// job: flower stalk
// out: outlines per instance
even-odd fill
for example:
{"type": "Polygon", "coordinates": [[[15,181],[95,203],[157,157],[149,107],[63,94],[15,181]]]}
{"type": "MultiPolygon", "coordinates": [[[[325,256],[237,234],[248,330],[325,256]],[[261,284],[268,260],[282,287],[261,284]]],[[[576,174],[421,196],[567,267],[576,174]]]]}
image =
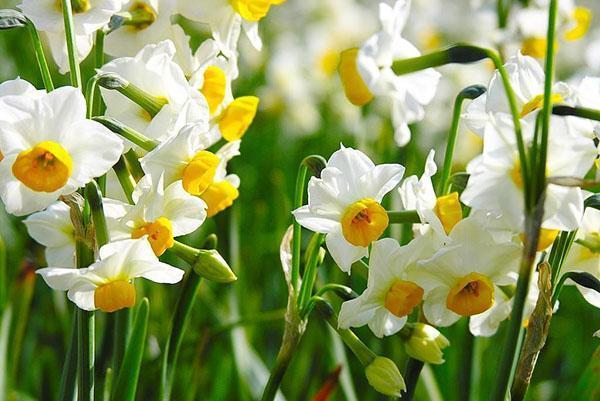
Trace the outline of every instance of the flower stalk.
{"type": "Polygon", "coordinates": [[[158,98],[152,95],[121,77],[117,74],[111,73],[102,73],[98,79],[98,84],[106,89],[115,90],[119,92],[143,108],[152,117],[157,115],[166,103],[166,100],[158,98]]]}
{"type": "Polygon", "coordinates": [[[71,85],[78,88],[82,88],[81,74],[79,64],[77,58],[76,40],[75,36],[73,18],[73,12],[71,0],[61,0],[62,10],[65,30],[70,72],[71,85]]]}
{"type": "Polygon", "coordinates": [[[102,116],[93,117],[93,120],[100,123],[118,135],[147,151],[153,150],[158,144],[158,142],[148,138],[135,130],[125,125],[114,118],[102,116]]]}

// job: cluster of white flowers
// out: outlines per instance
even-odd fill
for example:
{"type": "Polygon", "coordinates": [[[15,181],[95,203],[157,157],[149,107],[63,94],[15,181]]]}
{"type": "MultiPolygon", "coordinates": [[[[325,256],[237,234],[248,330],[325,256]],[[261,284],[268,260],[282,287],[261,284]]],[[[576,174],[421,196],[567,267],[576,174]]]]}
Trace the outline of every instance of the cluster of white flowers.
{"type": "MultiPolygon", "coordinates": [[[[51,288],[68,292],[69,299],[83,309],[110,312],[135,305],[134,278],[141,277],[160,283],[176,283],[182,279],[183,271],[159,261],[158,257],[177,244],[175,238],[194,232],[204,221],[231,206],[239,195],[239,177],[226,171],[228,161],[239,154],[241,139],[254,119],[260,100],[254,96],[233,97],[232,83],[238,76],[238,41],[242,28],[256,49],[262,46],[256,25],[279,0],[214,0],[209,7],[198,7],[194,0],[72,0],[73,27],[76,62],[86,58],[96,43],[98,33],[105,35],[105,51],[116,58],[97,68],[96,81],[106,76],[123,82],[135,92],[101,88],[101,96],[106,108],[104,121],[90,118],[93,99],[86,99],[78,87],[61,87],[47,93],[18,78],[0,84],[0,196],[7,212],[19,216],[29,215],[24,222],[31,237],[46,247],[47,268],[37,270],[51,288]],[[93,245],[77,227],[72,194],[101,176],[104,181],[105,192],[102,204],[110,241],[96,250],[96,263],[77,269],[76,243],[81,240],[93,245]],[[194,53],[182,27],[170,21],[175,14],[210,25],[213,37],[205,40],[194,53]],[[121,138],[105,121],[116,124],[143,139],[150,147],[121,138]]],[[[47,38],[55,61],[62,73],[69,71],[69,51],[61,1],[24,0],[18,7],[47,38]]]]}
{"type": "MultiPolygon", "coordinates": [[[[368,284],[361,296],[342,304],[338,324],[343,328],[368,325],[376,336],[381,337],[399,332],[415,308],[421,306],[426,322],[441,327],[452,325],[462,316],[469,317],[472,335],[492,336],[511,312],[525,235],[525,188],[523,182],[514,124],[500,74],[497,70],[487,86],[487,92],[470,103],[462,117],[470,129],[482,138],[484,150],[467,165],[468,183],[461,192],[436,193],[431,179],[437,172],[433,149],[429,154],[421,177],[411,176],[402,180],[404,167],[397,164],[376,165],[361,151],[343,147],[332,155],[318,177],[311,178],[308,187],[308,204],[294,211],[295,220],[312,231],[325,234],[328,251],[342,271],[350,273],[352,266],[368,256],[368,284]],[[416,214],[419,223],[414,225],[415,238],[402,247],[395,238],[383,238],[395,214],[416,214]],[[389,212],[381,205],[384,195],[397,190],[404,212],[389,212]]],[[[550,120],[546,165],[549,181],[545,194],[537,261],[550,248],[560,232],[577,232],[577,238],[566,258],[562,274],[573,271],[586,272],[600,279],[600,214],[597,209],[584,207],[584,200],[592,194],[575,185],[565,185],[564,181],[581,182],[598,168],[599,149],[596,124],[578,117],[553,115],[550,120]]],[[[339,72],[349,100],[358,105],[366,104],[375,96],[391,97],[397,142],[402,145],[409,137],[407,124],[423,117],[423,107],[433,98],[440,74],[431,68],[398,77],[391,68],[393,61],[420,53],[399,35],[408,17],[409,0],[398,0],[391,6],[386,3],[380,5],[382,31],[373,36],[360,48],[342,52],[339,72]]],[[[504,66],[515,94],[524,143],[528,149],[534,141],[536,120],[542,108],[544,96],[544,73],[537,60],[517,50],[504,66]]],[[[599,109],[598,77],[586,77],[578,84],[556,83],[552,89],[551,103],[599,109]]],[[[566,2],[568,6],[560,20],[567,40],[582,30],[581,10],[566,2]],[[574,14],[579,24],[572,28],[566,16],[574,14]]],[[[526,325],[538,297],[537,278],[532,277],[523,317],[526,325]]],[[[600,294],[589,288],[578,286],[584,297],[593,305],[599,306],[600,294]]]]}

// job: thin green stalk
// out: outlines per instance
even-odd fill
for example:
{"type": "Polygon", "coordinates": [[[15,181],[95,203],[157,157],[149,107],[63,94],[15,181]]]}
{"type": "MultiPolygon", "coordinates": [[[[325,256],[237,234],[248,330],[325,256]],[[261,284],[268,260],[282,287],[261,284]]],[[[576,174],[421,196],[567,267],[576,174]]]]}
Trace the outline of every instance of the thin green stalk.
{"type": "MultiPolygon", "coordinates": [[[[94,366],[95,344],[95,329],[94,312],[77,309],[78,333],[78,369],[79,373],[78,394],[78,401],[94,401],[94,366]]],[[[77,241],[76,246],[77,264],[78,268],[86,267],[93,263],[94,259],[92,250],[83,242],[77,241]]]]}
{"type": "Polygon", "coordinates": [[[93,180],[85,186],[85,192],[86,198],[90,205],[92,220],[94,224],[96,243],[98,249],[104,245],[108,244],[110,241],[110,237],[103,206],[102,197],[98,185],[93,180]]]}
{"type": "Polygon", "coordinates": [[[71,85],[78,88],[82,88],[81,74],[77,57],[76,41],[75,36],[73,18],[73,13],[71,4],[71,0],[61,0],[67,48],[69,61],[71,85]]]}
{"type": "Polygon", "coordinates": [[[600,121],[600,110],[581,107],[574,107],[562,105],[553,106],[552,113],[561,116],[575,116],[592,120],[596,121],[600,121]]]}
{"type": "Polygon", "coordinates": [[[462,90],[456,97],[454,105],[452,123],[448,138],[444,160],[444,164],[440,180],[438,186],[438,196],[446,195],[450,188],[450,178],[454,151],[457,138],[462,106],[465,99],[474,99],[482,95],[486,90],[486,88],[480,85],[473,85],[462,90]]]}
{"type": "Polygon", "coordinates": [[[127,165],[123,156],[121,156],[117,162],[113,167],[113,169],[127,199],[130,204],[134,204],[132,196],[133,191],[136,184],[131,174],[128,169],[127,165]]]}
{"type": "Polygon", "coordinates": [[[7,255],[5,241],[0,233],[0,313],[3,310],[7,299],[8,288],[7,255]]]}
{"type": "Polygon", "coordinates": [[[404,376],[406,387],[406,392],[401,396],[401,401],[410,401],[413,399],[419,377],[424,366],[424,362],[411,358],[409,358],[404,376]]]}
{"type": "Polygon", "coordinates": [[[113,73],[100,73],[98,80],[98,84],[103,87],[110,90],[115,90],[121,93],[128,98],[141,107],[152,117],[156,116],[167,102],[166,99],[156,97],[126,80],[117,74],[113,73]]]}
{"type": "Polygon", "coordinates": [[[147,151],[153,150],[158,144],[158,142],[146,137],[142,134],[111,117],[98,116],[93,118],[93,120],[100,123],[118,135],[147,151]]]}
{"type": "Polygon", "coordinates": [[[244,326],[253,325],[261,323],[274,322],[282,320],[285,318],[285,309],[276,309],[278,310],[267,311],[244,317],[232,322],[224,324],[214,329],[214,336],[221,334],[227,331],[231,330],[240,326],[244,326]]]}
{"type": "Polygon", "coordinates": [[[98,98],[98,77],[99,76],[95,75],[88,80],[86,87],[86,93],[87,107],[86,118],[91,119],[94,115],[95,105],[98,98]]]}
{"type": "MultiPolygon", "coordinates": [[[[292,286],[296,292],[298,291],[300,276],[301,241],[301,227],[294,217],[293,228],[292,251],[292,286]]],[[[295,187],[294,210],[302,206],[303,204],[304,193],[308,169],[303,162],[300,166],[298,173],[295,187]]]]}
{"type": "Polygon", "coordinates": [[[78,361],[77,354],[78,332],[79,332],[78,327],[77,317],[76,314],[73,318],[71,334],[66,354],[61,377],[58,401],[73,401],[73,397],[75,392],[77,375],[77,365],[78,361]]]}
{"type": "Polygon", "coordinates": [[[325,238],[324,234],[315,233],[311,239],[307,252],[306,263],[306,267],[301,286],[298,301],[299,309],[302,310],[308,301],[313,291],[317,276],[320,248],[325,238]]]}
{"type": "Polygon", "coordinates": [[[475,337],[471,334],[468,323],[467,321],[464,328],[464,340],[458,371],[459,372],[458,395],[459,400],[467,401],[470,399],[473,365],[474,349],[475,337]]]}
{"type": "Polygon", "coordinates": [[[54,88],[54,84],[50,73],[49,68],[38,32],[32,22],[28,20],[27,28],[30,34],[34,48],[36,58],[45,88],[47,92],[51,92],[54,88]]]}
{"type": "Polygon", "coordinates": [[[119,374],[121,367],[122,361],[124,357],[126,348],[126,342],[129,337],[131,322],[131,313],[130,309],[123,309],[112,314],[114,317],[113,350],[113,365],[112,369],[115,376],[119,374]]]}
{"type": "Polygon", "coordinates": [[[387,211],[388,218],[389,220],[389,224],[417,224],[422,222],[416,210],[404,210],[402,211],[387,211]]]}

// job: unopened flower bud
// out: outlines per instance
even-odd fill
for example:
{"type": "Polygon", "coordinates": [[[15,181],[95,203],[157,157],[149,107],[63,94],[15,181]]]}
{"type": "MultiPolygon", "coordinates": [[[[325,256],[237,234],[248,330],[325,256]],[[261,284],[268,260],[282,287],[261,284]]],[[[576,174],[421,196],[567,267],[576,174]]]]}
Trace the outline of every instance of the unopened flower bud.
{"type": "Polygon", "coordinates": [[[450,344],[447,338],[432,326],[422,323],[415,323],[412,329],[412,331],[405,344],[405,348],[408,355],[415,359],[431,364],[440,364],[444,363],[443,354],[442,350],[450,344]]]}
{"type": "Polygon", "coordinates": [[[222,283],[229,283],[237,280],[237,278],[227,263],[217,251],[212,249],[210,250],[199,250],[196,260],[193,266],[194,271],[199,275],[211,281],[222,283]]]}
{"type": "Polygon", "coordinates": [[[391,360],[384,357],[378,356],[366,367],[365,372],[369,384],[377,391],[382,394],[390,396],[399,397],[401,396],[401,392],[405,390],[406,388],[404,380],[396,364],[391,360]]]}

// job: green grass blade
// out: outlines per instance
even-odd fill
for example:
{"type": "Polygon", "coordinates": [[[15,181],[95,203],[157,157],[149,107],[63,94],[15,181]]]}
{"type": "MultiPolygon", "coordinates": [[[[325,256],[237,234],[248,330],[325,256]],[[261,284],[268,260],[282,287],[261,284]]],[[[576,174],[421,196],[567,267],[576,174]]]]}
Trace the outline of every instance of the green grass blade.
{"type": "Polygon", "coordinates": [[[8,343],[10,332],[10,326],[12,315],[12,310],[10,306],[4,311],[0,325],[0,401],[7,401],[7,377],[8,373],[7,364],[7,359],[8,343]]]}
{"type": "Polygon", "coordinates": [[[146,342],[147,329],[148,325],[149,307],[148,299],[144,298],[139,306],[127,344],[126,351],[113,393],[112,401],[134,401],[136,393],[141,365],[146,342]]]}

